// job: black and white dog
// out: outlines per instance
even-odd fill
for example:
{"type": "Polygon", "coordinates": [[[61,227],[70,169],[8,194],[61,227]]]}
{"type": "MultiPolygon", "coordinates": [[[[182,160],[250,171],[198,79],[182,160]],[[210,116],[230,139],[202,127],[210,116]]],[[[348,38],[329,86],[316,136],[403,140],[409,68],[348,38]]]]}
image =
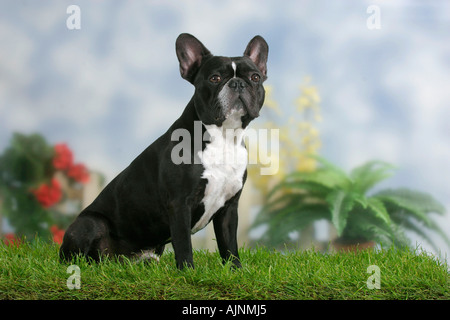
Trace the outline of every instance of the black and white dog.
{"type": "Polygon", "coordinates": [[[60,251],[61,260],[69,260],[75,255],[80,254],[98,261],[102,255],[116,255],[135,256],[145,259],[158,259],[163,252],[166,243],[172,242],[178,268],[193,267],[191,235],[203,228],[212,220],[222,261],[231,260],[236,267],[241,267],[237,249],[238,202],[246,177],[247,153],[243,140],[243,131],[252,120],[257,117],[264,101],[265,92],[263,86],[267,71],[268,45],[262,37],[256,36],[249,43],[242,57],[230,57],[214,56],[200,41],[190,34],[181,34],[176,41],[176,52],[180,65],[181,76],[195,86],[195,93],[182,114],[167,131],[139,155],[130,165],[108,184],[95,200],[82,212],[66,231],[60,251]],[[183,161],[174,161],[174,151],[179,141],[174,139],[181,130],[194,136],[200,127],[202,137],[210,137],[197,142],[190,139],[191,154],[182,154],[183,161]],[[230,140],[225,133],[230,131],[237,133],[230,140]],[[227,157],[228,152],[234,156],[227,157]]]}

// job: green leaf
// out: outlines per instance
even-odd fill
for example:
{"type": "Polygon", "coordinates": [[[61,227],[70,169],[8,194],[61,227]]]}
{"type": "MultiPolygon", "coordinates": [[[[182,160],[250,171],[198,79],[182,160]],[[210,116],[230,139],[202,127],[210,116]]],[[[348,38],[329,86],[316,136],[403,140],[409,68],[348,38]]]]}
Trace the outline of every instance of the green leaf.
{"type": "Polygon", "coordinates": [[[308,227],[315,221],[322,219],[329,219],[329,212],[325,205],[312,204],[306,205],[299,202],[297,204],[280,208],[274,211],[270,214],[272,218],[268,222],[268,228],[265,234],[266,241],[272,245],[277,245],[285,240],[291,231],[302,230],[308,227]]]}
{"type": "Polygon", "coordinates": [[[404,209],[411,213],[420,221],[425,222],[427,226],[433,225],[426,213],[434,212],[443,215],[446,211],[444,206],[430,195],[425,193],[404,188],[400,188],[398,189],[389,189],[378,192],[374,197],[384,202],[392,203],[399,207],[404,209]]]}
{"type": "Polygon", "coordinates": [[[372,240],[385,245],[392,245],[394,233],[393,235],[392,225],[388,226],[379,219],[370,211],[366,212],[352,211],[351,216],[345,229],[342,237],[349,239],[366,239],[367,241],[372,240]]]}
{"type": "Polygon", "coordinates": [[[344,189],[348,189],[351,183],[347,176],[342,175],[338,172],[324,168],[320,168],[315,171],[311,172],[295,172],[289,177],[304,181],[311,182],[324,186],[330,189],[338,187],[344,189]]]}
{"type": "Polygon", "coordinates": [[[297,195],[287,193],[289,194],[283,194],[267,203],[262,207],[252,225],[254,227],[267,223],[271,222],[280,212],[286,208],[293,207],[297,207],[301,205],[301,197],[297,195]]]}
{"type": "Polygon", "coordinates": [[[347,176],[345,172],[341,169],[324,158],[317,155],[311,155],[310,157],[318,161],[322,166],[323,167],[327,169],[335,172],[341,175],[346,177],[347,176]]]}
{"type": "Polygon", "coordinates": [[[362,165],[357,167],[351,171],[350,176],[353,181],[355,190],[362,193],[366,192],[379,182],[391,176],[393,172],[392,171],[395,167],[388,163],[380,161],[374,160],[376,161],[370,161],[362,165]]]}
{"type": "Polygon", "coordinates": [[[346,192],[338,189],[332,192],[327,196],[326,200],[330,206],[331,216],[331,220],[337,231],[338,236],[341,236],[344,229],[347,223],[348,213],[353,207],[355,202],[353,197],[346,192]]]}
{"type": "Polygon", "coordinates": [[[314,171],[310,172],[295,172],[288,176],[288,178],[311,182],[324,186],[331,189],[337,187],[342,188],[348,190],[351,185],[351,180],[343,170],[324,159],[316,155],[311,155],[310,157],[318,161],[321,165],[321,167],[314,171]]]}
{"type": "Polygon", "coordinates": [[[269,193],[267,197],[269,199],[280,192],[283,194],[290,192],[294,192],[297,194],[301,193],[305,194],[308,193],[314,195],[319,195],[323,196],[329,192],[328,188],[320,184],[314,182],[298,180],[298,179],[294,180],[290,178],[286,178],[276,185],[269,193]]]}
{"type": "Polygon", "coordinates": [[[356,193],[353,193],[352,195],[355,202],[359,203],[363,209],[366,209],[368,205],[367,199],[364,195],[356,193]]]}
{"type": "Polygon", "coordinates": [[[391,217],[392,221],[399,225],[404,229],[412,231],[416,233],[423,238],[430,244],[431,244],[436,251],[439,251],[438,246],[434,243],[432,238],[427,235],[429,234],[425,231],[433,231],[439,234],[446,243],[450,246],[450,240],[447,235],[447,232],[443,230],[437,222],[430,220],[430,225],[424,225],[424,221],[419,221],[414,217],[409,210],[399,207],[394,204],[388,203],[389,206],[388,209],[391,213],[391,217]]]}
{"type": "MultiPolygon", "coordinates": [[[[419,225],[413,222],[412,219],[404,219],[402,222],[402,226],[404,229],[408,229],[414,232],[427,241],[433,248],[437,253],[439,251],[439,247],[435,244],[430,236],[424,231],[427,229],[422,226],[424,225],[419,225]]],[[[445,234],[442,234],[443,238],[447,240],[448,242],[448,240],[445,234]]]]}
{"type": "Polygon", "coordinates": [[[1,156],[0,171],[0,184],[10,187],[12,185],[20,185],[27,184],[32,185],[44,180],[48,172],[52,170],[51,161],[53,154],[53,148],[49,146],[43,137],[38,134],[26,135],[18,133],[14,133],[12,138],[10,144],[1,156]]]}
{"type": "Polygon", "coordinates": [[[383,202],[376,198],[367,198],[367,204],[369,209],[373,211],[377,217],[384,221],[385,223],[389,225],[391,224],[391,220],[389,214],[386,209],[383,203],[383,202]]]}

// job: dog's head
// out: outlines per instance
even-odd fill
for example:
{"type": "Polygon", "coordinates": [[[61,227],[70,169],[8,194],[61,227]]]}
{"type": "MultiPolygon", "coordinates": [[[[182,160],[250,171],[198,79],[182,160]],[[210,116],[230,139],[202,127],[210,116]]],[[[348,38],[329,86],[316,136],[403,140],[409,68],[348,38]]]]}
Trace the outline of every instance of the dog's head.
{"type": "Polygon", "coordinates": [[[195,87],[194,102],[198,117],[206,125],[213,124],[220,127],[225,123],[230,127],[246,127],[250,121],[259,116],[259,112],[264,102],[265,93],[263,83],[267,78],[267,68],[268,46],[265,40],[260,36],[256,36],[249,42],[242,57],[229,57],[215,56],[197,39],[192,35],[184,33],[177,38],[176,45],[176,51],[180,66],[180,72],[182,77],[192,83],[195,87]]]}

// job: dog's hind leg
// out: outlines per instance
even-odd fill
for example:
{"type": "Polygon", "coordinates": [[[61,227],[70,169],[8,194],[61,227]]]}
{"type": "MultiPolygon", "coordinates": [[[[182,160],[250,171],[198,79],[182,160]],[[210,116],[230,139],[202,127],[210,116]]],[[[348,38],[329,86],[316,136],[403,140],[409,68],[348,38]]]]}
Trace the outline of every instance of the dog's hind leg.
{"type": "Polygon", "coordinates": [[[65,233],[60,250],[60,259],[64,261],[70,261],[77,255],[82,255],[95,261],[99,261],[101,256],[104,255],[114,254],[114,247],[113,242],[110,236],[110,228],[106,219],[100,215],[95,213],[83,213],[69,227],[65,233]]]}

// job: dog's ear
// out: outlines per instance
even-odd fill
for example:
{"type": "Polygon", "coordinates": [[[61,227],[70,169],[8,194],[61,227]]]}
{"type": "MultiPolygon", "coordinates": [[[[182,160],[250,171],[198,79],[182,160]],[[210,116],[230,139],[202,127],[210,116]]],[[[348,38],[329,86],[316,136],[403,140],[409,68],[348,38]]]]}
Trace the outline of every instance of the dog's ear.
{"type": "Polygon", "coordinates": [[[254,63],[263,74],[266,78],[267,74],[267,69],[268,49],[269,51],[268,45],[264,39],[258,35],[251,40],[247,46],[244,52],[244,56],[248,56],[254,63]]]}
{"type": "Polygon", "coordinates": [[[179,35],[176,41],[176,52],[180,65],[180,72],[182,77],[192,83],[194,82],[195,75],[197,71],[205,57],[211,56],[210,52],[198,39],[191,35],[186,33],[184,33],[179,35]]]}

